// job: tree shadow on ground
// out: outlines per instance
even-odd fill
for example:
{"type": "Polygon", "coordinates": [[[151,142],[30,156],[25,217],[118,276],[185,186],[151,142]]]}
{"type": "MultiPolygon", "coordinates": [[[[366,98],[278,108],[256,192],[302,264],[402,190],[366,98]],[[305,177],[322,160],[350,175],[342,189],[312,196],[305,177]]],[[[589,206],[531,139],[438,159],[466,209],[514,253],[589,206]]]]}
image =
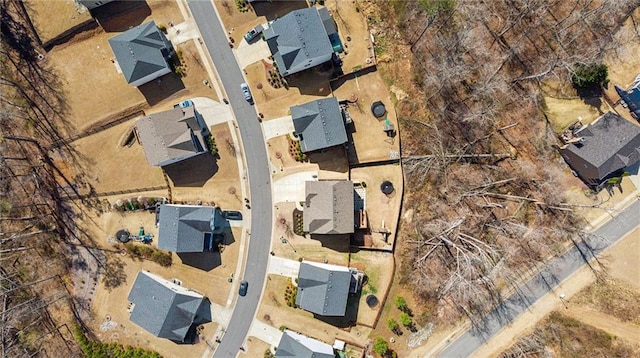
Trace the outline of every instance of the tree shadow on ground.
{"type": "Polygon", "coordinates": [[[337,317],[322,316],[320,315],[314,314],[314,318],[329,324],[335,327],[340,328],[349,328],[355,326],[357,322],[357,316],[359,308],[360,300],[360,294],[349,294],[346,307],[345,316],[341,317],[337,316],[337,317]]]}
{"type": "Polygon", "coordinates": [[[339,252],[349,252],[350,246],[350,234],[323,235],[311,234],[310,238],[319,241],[323,247],[339,252]]]}
{"type": "Polygon", "coordinates": [[[145,98],[146,101],[151,107],[185,89],[185,86],[181,78],[178,74],[171,72],[157,79],[144,84],[138,87],[138,88],[145,98]]]}
{"type": "Polygon", "coordinates": [[[285,77],[289,87],[294,87],[298,89],[302,95],[329,96],[331,93],[331,89],[329,81],[331,73],[319,70],[321,66],[305,71],[293,74],[285,77]]]}
{"type": "Polygon", "coordinates": [[[142,24],[145,19],[151,15],[151,9],[145,1],[114,1],[110,2],[91,10],[91,14],[106,32],[123,32],[132,27],[142,24]]]}
{"type": "Polygon", "coordinates": [[[112,254],[107,260],[102,271],[102,281],[106,289],[110,291],[114,288],[116,288],[127,282],[127,278],[126,274],[124,270],[125,266],[124,262],[118,257],[112,254]]]}
{"type": "Polygon", "coordinates": [[[603,88],[599,86],[580,87],[574,86],[575,89],[578,96],[582,99],[585,104],[595,108],[600,115],[604,114],[602,107],[603,102],[602,100],[603,92],[603,88]]]}
{"type": "Polygon", "coordinates": [[[269,21],[283,16],[292,11],[305,8],[309,7],[305,0],[274,0],[272,1],[257,1],[252,3],[252,6],[256,15],[259,16],[265,16],[269,21]]]}
{"type": "Polygon", "coordinates": [[[182,264],[193,267],[197,268],[204,271],[210,271],[217,267],[221,265],[221,256],[219,251],[215,250],[215,251],[204,252],[198,253],[177,253],[177,256],[182,260],[182,264]]]}
{"type": "Polygon", "coordinates": [[[201,153],[203,154],[163,167],[164,172],[171,180],[174,187],[198,187],[202,186],[218,171],[217,158],[209,153],[201,153]]]}

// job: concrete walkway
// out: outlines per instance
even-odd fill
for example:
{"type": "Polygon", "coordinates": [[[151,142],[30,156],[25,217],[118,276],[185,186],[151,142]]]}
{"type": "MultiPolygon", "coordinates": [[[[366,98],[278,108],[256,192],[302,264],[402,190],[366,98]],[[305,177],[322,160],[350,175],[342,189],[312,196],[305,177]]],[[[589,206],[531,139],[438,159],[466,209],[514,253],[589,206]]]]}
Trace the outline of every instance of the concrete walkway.
{"type": "Polygon", "coordinates": [[[212,321],[224,327],[228,325],[230,319],[233,312],[231,308],[224,307],[215,303],[211,302],[210,305],[211,315],[212,321]]]}
{"type": "Polygon", "coordinates": [[[267,44],[265,40],[257,39],[253,44],[248,44],[244,38],[243,39],[234,50],[233,50],[238,62],[239,67],[243,69],[252,64],[261,60],[266,59],[272,55],[267,44]]]}
{"type": "MultiPolygon", "coordinates": [[[[195,107],[197,112],[201,114],[208,127],[234,120],[233,119],[233,115],[229,106],[223,103],[218,102],[212,99],[203,97],[197,97],[191,99],[195,107]]],[[[239,146],[240,142],[235,144],[239,146]]]]}
{"type": "Polygon", "coordinates": [[[296,260],[293,260],[275,256],[272,256],[269,261],[267,272],[269,274],[275,274],[279,275],[293,278],[297,278],[300,268],[300,262],[296,260]]]}
{"type": "Polygon", "coordinates": [[[305,200],[305,181],[316,181],[318,173],[317,171],[307,171],[305,172],[301,172],[289,175],[273,182],[273,203],[284,202],[297,202],[305,200]]]}
{"type": "Polygon", "coordinates": [[[282,117],[262,122],[262,127],[265,140],[269,140],[269,139],[290,133],[295,131],[291,116],[282,117]]]}
{"type": "Polygon", "coordinates": [[[257,319],[254,319],[248,333],[248,336],[253,336],[272,346],[278,346],[283,333],[278,329],[262,322],[257,319]]]}

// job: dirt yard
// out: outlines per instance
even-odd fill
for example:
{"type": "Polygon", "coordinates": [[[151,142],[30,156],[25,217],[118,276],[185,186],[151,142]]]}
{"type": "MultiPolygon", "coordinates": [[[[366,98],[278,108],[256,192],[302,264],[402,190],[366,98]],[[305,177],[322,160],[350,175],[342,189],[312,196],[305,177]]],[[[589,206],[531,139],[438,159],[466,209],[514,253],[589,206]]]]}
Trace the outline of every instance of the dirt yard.
{"type": "Polygon", "coordinates": [[[284,296],[284,293],[287,286],[288,278],[276,275],[268,275],[264,297],[258,309],[257,318],[266,323],[274,327],[278,328],[284,325],[289,329],[299,332],[304,332],[304,335],[332,344],[336,338],[348,342],[360,342],[360,344],[364,344],[372,329],[359,325],[347,329],[343,329],[328,323],[320,319],[314,317],[312,313],[299,309],[295,309],[287,306],[284,296]],[[265,315],[270,319],[265,321],[265,315]]]}
{"type": "MultiPolygon", "coordinates": [[[[606,92],[612,99],[617,100],[619,97],[612,86],[617,84],[625,88],[631,84],[636,76],[640,73],[640,57],[636,54],[640,53],[640,44],[638,41],[639,34],[637,25],[640,20],[640,8],[635,10],[632,15],[615,34],[615,38],[620,41],[623,45],[616,48],[605,54],[604,61],[608,66],[608,71],[610,82],[606,92]]],[[[621,107],[617,108],[620,112],[629,111],[621,107]]]]}
{"type": "Polygon", "coordinates": [[[221,123],[210,128],[219,152],[219,157],[215,158],[209,155],[199,157],[176,164],[165,170],[172,182],[172,192],[174,202],[194,202],[198,200],[209,202],[213,201],[216,206],[220,206],[224,210],[241,210],[243,206],[243,200],[240,182],[240,176],[236,158],[227,145],[227,141],[232,141],[228,123],[221,123]]]}
{"type": "Polygon", "coordinates": [[[321,239],[311,239],[296,235],[293,231],[288,235],[286,225],[293,229],[293,213],[296,203],[278,203],[275,207],[275,214],[276,220],[274,227],[272,250],[276,256],[284,257],[289,259],[296,260],[303,258],[310,261],[321,262],[325,260],[331,264],[346,266],[349,262],[349,239],[339,236],[326,235],[321,239]],[[285,243],[282,242],[281,238],[286,239],[285,243]],[[286,224],[280,222],[283,218],[286,224]]]}
{"type": "Polygon", "coordinates": [[[80,7],[75,4],[74,0],[62,0],[50,1],[28,0],[24,2],[28,13],[43,44],[75,26],[87,21],[93,21],[91,15],[84,7],[80,7]]]}
{"type": "Polygon", "coordinates": [[[264,115],[264,120],[282,117],[289,114],[289,108],[294,105],[302,104],[321,97],[326,97],[332,94],[326,75],[321,74],[314,70],[306,71],[303,73],[296,74],[287,78],[289,89],[284,87],[276,88],[272,87],[268,82],[268,68],[272,67],[266,62],[261,61],[250,65],[245,68],[246,77],[256,102],[259,112],[264,115]],[[262,85],[263,89],[258,89],[258,84],[262,85]]]}
{"type": "Polygon", "coordinates": [[[365,74],[361,74],[351,79],[345,78],[332,82],[333,94],[340,100],[348,99],[353,96],[357,96],[357,103],[349,105],[347,109],[353,121],[352,132],[353,144],[355,148],[355,158],[350,157],[350,162],[363,163],[372,162],[390,159],[390,151],[399,152],[400,142],[398,131],[398,124],[393,102],[388,88],[378,71],[374,71],[365,74]],[[384,118],[378,119],[373,116],[370,107],[376,101],[382,101],[385,105],[387,112],[384,118]],[[394,127],[396,132],[394,137],[390,137],[383,131],[384,123],[387,118],[394,127]]]}
{"type": "Polygon", "coordinates": [[[402,169],[399,165],[393,164],[388,165],[372,166],[351,169],[351,180],[355,183],[366,182],[366,209],[371,236],[374,247],[391,249],[394,244],[397,232],[398,217],[401,205],[403,190],[403,178],[402,169]],[[391,194],[385,195],[380,189],[380,185],[385,181],[390,181],[394,186],[394,190],[391,194]],[[385,242],[383,235],[380,233],[384,221],[384,226],[391,233],[385,242]]]}

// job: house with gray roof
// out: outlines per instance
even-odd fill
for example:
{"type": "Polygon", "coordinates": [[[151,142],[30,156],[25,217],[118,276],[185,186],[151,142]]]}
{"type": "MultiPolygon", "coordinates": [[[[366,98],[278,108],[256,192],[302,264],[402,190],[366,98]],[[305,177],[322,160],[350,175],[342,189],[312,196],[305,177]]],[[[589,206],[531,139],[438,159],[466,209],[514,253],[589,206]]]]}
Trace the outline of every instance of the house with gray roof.
{"type": "Polygon", "coordinates": [[[561,155],[576,174],[588,185],[593,188],[599,187],[611,178],[622,175],[626,168],[632,166],[640,161],[640,126],[629,121],[611,112],[607,112],[589,125],[581,128],[573,132],[574,139],[568,144],[559,149],[561,155]]]}
{"type": "Polygon", "coordinates": [[[117,61],[119,67],[128,84],[129,83],[136,87],[146,83],[171,72],[171,67],[168,60],[173,54],[173,48],[170,42],[163,33],[159,30],[154,21],[151,21],[132,28],[108,40],[117,61]]]}
{"type": "Polygon", "coordinates": [[[225,220],[220,209],[215,207],[205,206],[166,204],[160,206],[159,218],[158,249],[179,253],[196,252],[202,252],[209,251],[214,248],[214,235],[222,233],[224,230],[225,220]]]}
{"type": "Polygon", "coordinates": [[[352,181],[344,181],[323,180],[319,181],[307,181],[305,184],[305,200],[303,214],[303,230],[311,234],[350,234],[354,233],[354,187],[352,181]]]}
{"type": "Polygon", "coordinates": [[[640,75],[638,75],[635,80],[632,86],[625,90],[619,86],[615,84],[615,89],[624,103],[625,107],[627,107],[631,113],[631,114],[636,120],[640,121],[640,75]]]}
{"type": "Polygon", "coordinates": [[[311,101],[303,104],[290,107],[290,110],[296,134],[299,139],[302,152],[306,153],[341,145],[347,142],[347,137],[343,115],[343,113],[336,98],[330,97],[311,101]]]}
{"type": "Polygon", "coordinates": [[[311,7],[293,11],[274,21],[263,33],[274,60],[282,76],[286,76],[306,70],[331,60],[334,53],[334,48],[330,40],[330,36],[337,36],[336,26],[327,8],[311,7]]]}
{"type": "Polygon", "coordinates": [[[346,267],[336,265],[303,261],[300,265],[298,277],[298,289],[296,299],[296,305],[315,314],[323,316],[344,316],[346,311],[347,302],[349,293],[355,293],[359,291],[361,282],[363,275],[360,271],[346,267]]]}
{"type": "Polygon", "coordinates": [[[190,290],[147,271],[139,271],[127,299],[131,302],[130,311],[130,320],[155,336],[168,339],[177,342],[185,342],[204,299],[203,295],[190,290]]]}
{"type": "Polygon", "coordinates": [[[77,0],[77,4],[78,3],[84,6],[89,10],[92,10],[96,8],[112,1],[114,0],[77,0]]]}
{"type": "Polygon", "coordinates": [[[335,358],[335,354],[332,346],[328,344],[286,329],[281,338],[274,357],[281,358],[335,358]]]}
{"type": "Polygon", "coordinates": [[[137,134],[142,145],[149,165],[163,167],[207,152],[206,137],[210,134],[201,116],[195,110],[193,105],[185,108],[179,107],[146,116],[136,121],[137,134]]]}

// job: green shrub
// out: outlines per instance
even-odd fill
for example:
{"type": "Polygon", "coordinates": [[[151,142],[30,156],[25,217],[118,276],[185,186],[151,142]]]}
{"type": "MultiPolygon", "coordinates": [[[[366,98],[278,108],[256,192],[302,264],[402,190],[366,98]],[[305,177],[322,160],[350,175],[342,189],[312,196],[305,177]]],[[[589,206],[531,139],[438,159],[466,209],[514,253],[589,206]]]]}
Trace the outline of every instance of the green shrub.
{"type": "Polygon", "coordinates": [[[605,64],[592,63],[588,64],[578,64],[574,67],[572,77],[572,81],[575,86],[579,88],[584,88],[596,86],[600,86],[606,83],[608,79],[608,69],[605,64]]]}
{"type": "Polygon", "coordinates": [[[161,355],[157,352],[145,350],[141,348],[134,348],[130,346],[124,347],[123,345],[116,343],[110,343],[94,342],[89,340],[84,333],[81,327],[75,325],[73,332],[75,340],[76,340],[85,356],[91,358],[113,357],[124,358],[161,358],[161,355]]]}
{"type": "Polygon", "coordinates": [[[218,149],[215,140],[215,138],[211,135],[207,137],[207,145],[211,155],[216,156],[218,155],[218,149]]]}
{"type": "Polygon", "coordinates": [[[387,343],[384,339],[380,338],[376,338],[373,348],[374,352],[382,356],[386,355],[389,350],[388,344],[387,343]]]}
{"type": "Polygon", "coordinates": [[[387,325],[390,330],[395,333],[396,333],[399,328],[399,326],[397,322],[393,318],[389,318],[387,322],[387,325]]]}
{"type": "Polygon", "coordinates": [[[402,325],[406,327],[410,327],[413,326],[412,318],[406,313],[404,312],[402,312],[400,316],[400,321],[402,325]]]}
{"type": "Polygon", "coordinates": [[[165,34],[167,34],[167,29],[165,25],[161,24],[157,24],[157,28],[162,32],[165,34]]]}
{"type": "Polygon", "coordinates": [[[401,296],[396,296],[394,300],[395,304],[396,307],[401,311],[406,312],[408,308],[408,306],[405,299],[401,296]]]}

